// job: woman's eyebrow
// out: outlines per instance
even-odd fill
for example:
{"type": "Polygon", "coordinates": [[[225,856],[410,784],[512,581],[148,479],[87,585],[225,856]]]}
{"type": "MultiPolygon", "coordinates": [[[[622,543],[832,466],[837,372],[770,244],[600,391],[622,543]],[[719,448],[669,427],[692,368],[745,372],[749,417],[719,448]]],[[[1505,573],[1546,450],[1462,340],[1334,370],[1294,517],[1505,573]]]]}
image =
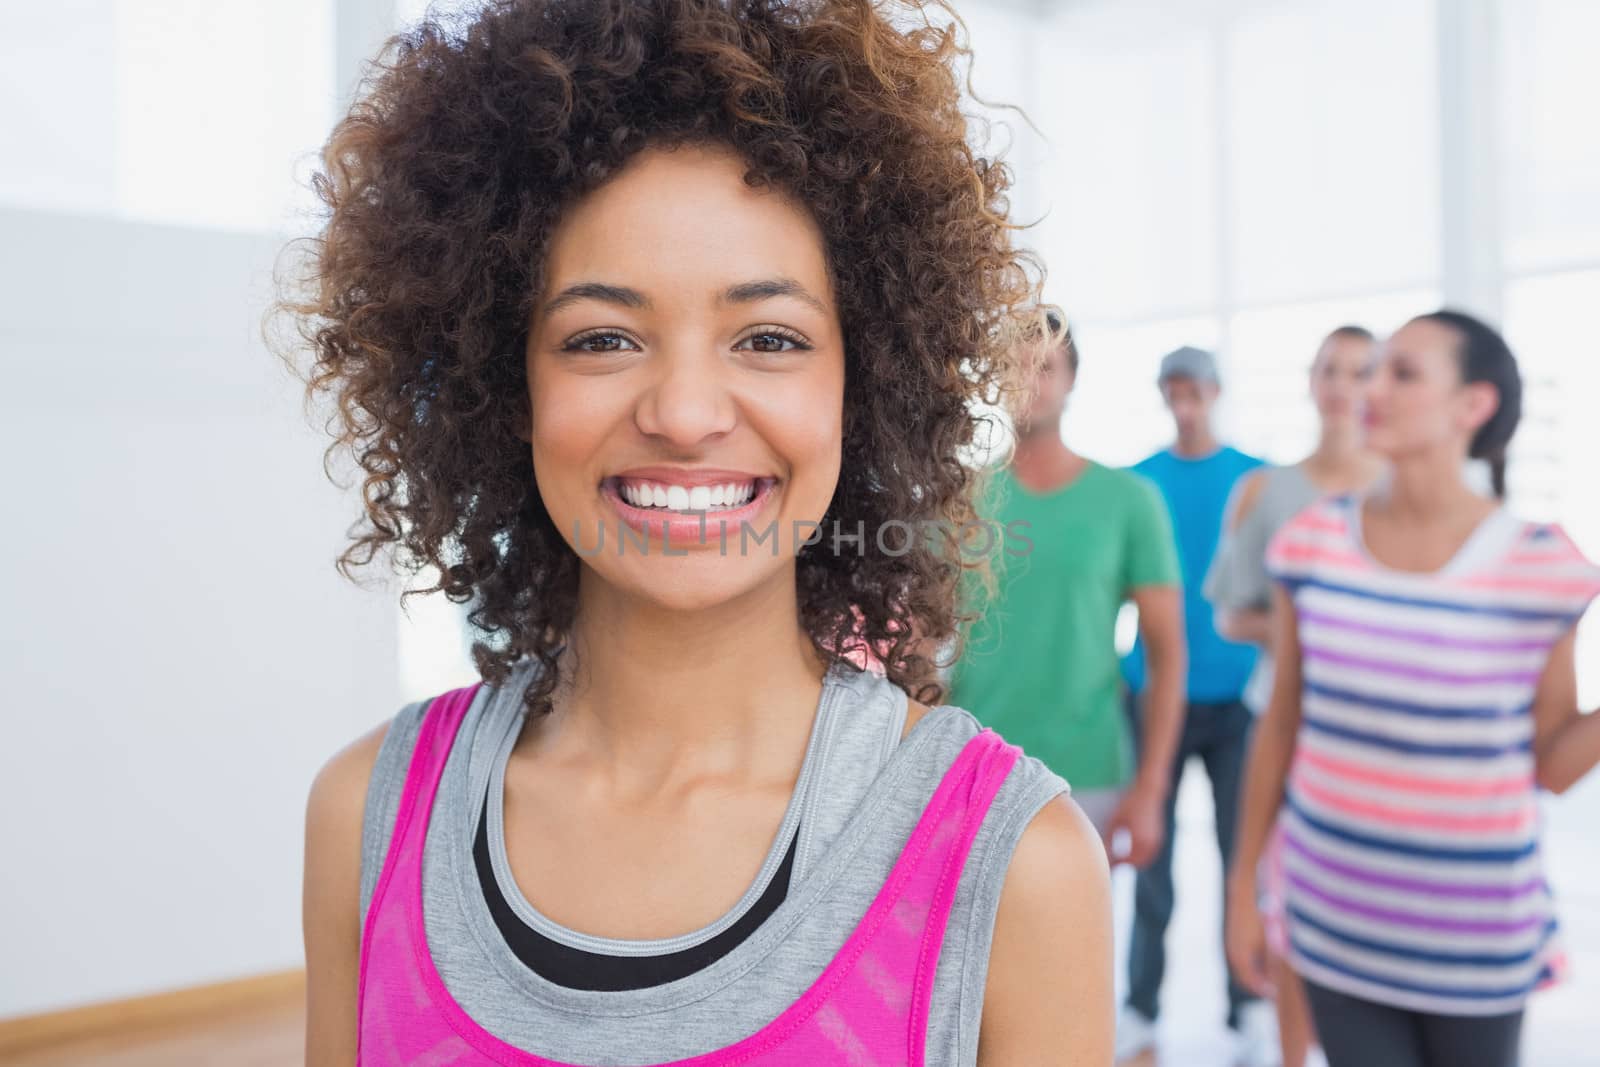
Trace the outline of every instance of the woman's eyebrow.
{"type": "Polygon", "coordinates": [[[565,288],[544,305],[542,315],[548,316],[566,307],[584,300],[594,300],[636,309],[651,309],[652,303],[643,293],[630,288],[594,282],[581,282],[565,288]]]}
{"type": "Polygon", "coordinates": [[[722,301],[729,303],[748,303],[781,296],[791,296],[811,305],[820,312],[827,314],[828,310],[823,303],[795,279],[782,277],[747,282],[732,286],[723,293],[722,301]]]}
{"type": "MultiPolygon", "coordinates": [[[[583,300],[593,300],[647,311],[653,307],[651,300],[640,291],[627,287],[595,282],[580,282],[564,288],[543,306],[542,315],[547,316],[583,300]]],[[[740,304],[756,302],[776,297],[789,296],[799,299],[826,314],[827,307],[800,283],[792,278],[780,277],[746,282],[731,286],[720,295],[719,302],[740,304]]]]}

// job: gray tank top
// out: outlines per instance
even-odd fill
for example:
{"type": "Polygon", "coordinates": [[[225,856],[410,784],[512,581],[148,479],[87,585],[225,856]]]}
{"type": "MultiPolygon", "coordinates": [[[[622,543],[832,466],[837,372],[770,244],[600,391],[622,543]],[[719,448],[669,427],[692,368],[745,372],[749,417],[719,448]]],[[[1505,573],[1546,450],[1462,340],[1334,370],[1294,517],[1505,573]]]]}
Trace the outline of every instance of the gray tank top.
{"type": "MultiPolygon", "coordinates": [[[[538,1055],[568,1062],[634,1067],[694,1056],[733,1044],[777,1016],[802,994],[828,964],[876,896],[940,779],[981,726],[966,711],[948,706],[932,709],[901,741],[908,705],[904,692],[880,676],[840,663],[827,673],[801,771],[787,811],[757,877],[730,911],[704,928],[668,939],[634,941],[597,937],[571,930],[542,915],[518,890],[509,872],[503,833],[503,773],[522,722],[520,695],[537,667],[531,661],[518,666],[503,687],[482,686],[464,720],[443,772],[424,847],[422,897],[427,940],[446,989],[475,1021],[499,1039],[538,1055]],[[521,920],[563,945],[613,955],[657,955],[693,947],[727,929],[762,896],[799,827],[789,891],[770,923],[786,911],[799,917],[777,950],[754,952],[756,937],[736,947],[716,965],[663,985],[624,991],[577,990],[553,984],[528,968],[505,942],[485,902],[471,849],[487,790],[491,863],[501,892],[521,920]]],[[[1011,853],[1033,816],[1068,785],[1034,759],[1019,759],[987,813],[962,874],[935,975],[927,1046],[929,1067],[971,1067],[976,1063],[979,1023],[994,921],[1011,853]]],[[[367,792],[361,859],[361,908],[363,921],[386,854],[425,702],[402,708],[383,741],[367,792]]]]}
{"type": "MultiPolygon", "coordinates": [[[[1253,510],[1231,531],[1225,530],[1204,582],[1203,594],[1218,610],[1266,610],[1271,605],[1271,582],[1265,567],[1266,548],[1274,534],[1291,519],[1323,495],[1300,465],[1267,468],[1262,474],[1263,482],[1253,510]]],[[[1243,695],[1243,702],[1256,714],[1264,711],[1271,695],[1273,670],[1270,654],[1262,649],[1243,695]]],[[[1236,502],[1229,501],[1228,514],[1232,515],[1236,502]]],[[[1241,480],[1234,493],[1240,492],[1246,480],[1241,480]]]]}

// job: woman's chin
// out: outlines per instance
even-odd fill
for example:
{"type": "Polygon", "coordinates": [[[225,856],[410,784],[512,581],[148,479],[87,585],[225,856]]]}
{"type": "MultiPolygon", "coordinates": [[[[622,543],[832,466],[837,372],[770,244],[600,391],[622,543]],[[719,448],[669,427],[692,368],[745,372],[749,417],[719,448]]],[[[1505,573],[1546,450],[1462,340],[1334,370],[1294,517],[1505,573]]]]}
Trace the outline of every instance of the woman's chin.
{"type": "Polygon", "coordinates": [[[1395,439],[1394,435],[1369,430],[1364,438],[1363,443],[1367,450],[1384,460],[1392,462],[1402,457],[1409,450],[1404,447],[1403,443],[1395,439]]]}
{"type": "Polygon", "coordinates": [[[596,566],[594,560],[586,561],[600,579],[639,604],[661,612],[698,613],[729,605],[769,582],[786,582],[792,589],[794,581],[793,565],[772,567],[782,560],[765,560],[767,567],[751,566],[757,561],[711,554],[696,554],[680,556],[657,556],[607,560],[596,566]]]}

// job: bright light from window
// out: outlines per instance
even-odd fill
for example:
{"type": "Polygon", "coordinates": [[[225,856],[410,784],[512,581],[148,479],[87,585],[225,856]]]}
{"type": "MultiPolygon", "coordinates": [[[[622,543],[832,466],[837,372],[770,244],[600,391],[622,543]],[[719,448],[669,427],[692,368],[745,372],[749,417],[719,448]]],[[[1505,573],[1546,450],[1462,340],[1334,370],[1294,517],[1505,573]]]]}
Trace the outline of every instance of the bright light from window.
{"type": "Polygon", "coordinates": [[[333,37],[331,0],[282,0],[273,4],[217,3],[207,0],[71,0],[65,3],[20,5],[0,46],[0,138],[8,147],[7,167],[0,168],[0,201],[16,206],[203,227],[256,231],[292,223],[292,216],[310,205],[303,179],[332,121],[333,37]]]}
{"type": "Polygon", "coordinates": [[[395,3],[396,25],[403,28],[419,22],[425,16],[449,16],[468,9],[473,9],[481,5],[481,0],[399,0],[395,3]]]}
{"type": "Polygon", "coordinates": [[[1595,210],[1600,184],[1600,68],[1594,57],[1595,42],[1600,39],[1600,4],[1590,0],[1502,0],[1499,13],[1505,50],[1500,83],[1504,108],[1501,129],[1507,166],[1503,202],[1505,214],[1504,240],[1508,264],[1514,269],[1561,268],[1577,262],[1600,263],[1600,210],[1595,210]]]}
{"type": "Polygon", "coordinates": [[[1019,235],[1019,242],[1037,249],[1046,259],[1052,299],[1082,319],[1158,318],[1192,313],[1217,301],[1217,231],[1212,52],[1208,35],[1170,17],[1152,18],[1108,4],[1073,10],[1039,29],[1036,120],[1048,139],[1047,166],[1023,179],[1035,187],[1033,201],[1049,212],[1037,230],[1019,235]]]}
{"type": "MultiPolygon", "coordinates": [[[[1512,446],[1510,473],[1512,502],[1518,512],[1532,518],[1558,519],[1590,558],[1600,562],[1600,493],[1596,492],[1591,463],[1600,452],[1600,421],[1594,417],[1593,398],[1600,393],[1600,361],[1596,361],[1593,343],[1593,309],[1600,306],[1600,269],[1515,281],[1507,289],[1505,333],[1518,357],[1525,381],[1524,419],[1512,446]]],[[[1600,702],[1600,629],[1593,609],[1580,631],[1578,655],[1581,704],[1592,706],[1600,702]]]]}
{"type": "Polygon", "coordinates": [[[1228,34],[1225,55],[1229,199],[1234,242],[1234,295],[1247,305],[1314,298],[1321,294],[1415,287],[1433,282],[1438,272],[1437,72],[1434,7],[1430,0],[1344,0],[1340,3],[1261,3],[1239,17],[1228,34]]]}

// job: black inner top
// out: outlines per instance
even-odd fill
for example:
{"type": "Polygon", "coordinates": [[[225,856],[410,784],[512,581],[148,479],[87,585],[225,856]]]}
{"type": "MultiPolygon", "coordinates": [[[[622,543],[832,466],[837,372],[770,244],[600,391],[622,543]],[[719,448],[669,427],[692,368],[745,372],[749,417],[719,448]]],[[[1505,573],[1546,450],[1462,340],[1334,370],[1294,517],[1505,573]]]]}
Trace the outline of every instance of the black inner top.
{"type": "Polygon", "coordinates": [[[798,829],[769,885],[751,907],[725,930],[698,944],[679,951],[655,955],[613,955],[582,950],[549,938],[525,923],[512,909],[494,876],[488,841],[488,800],[486,796],[473,847],[475,866],[484,897],[498,929],[518,958],[538,975],[558,985],[581,990],[618,991],[648,988],[684,978],[716,962],[752,935],[786,898],[795,857],[798,829]]]}

